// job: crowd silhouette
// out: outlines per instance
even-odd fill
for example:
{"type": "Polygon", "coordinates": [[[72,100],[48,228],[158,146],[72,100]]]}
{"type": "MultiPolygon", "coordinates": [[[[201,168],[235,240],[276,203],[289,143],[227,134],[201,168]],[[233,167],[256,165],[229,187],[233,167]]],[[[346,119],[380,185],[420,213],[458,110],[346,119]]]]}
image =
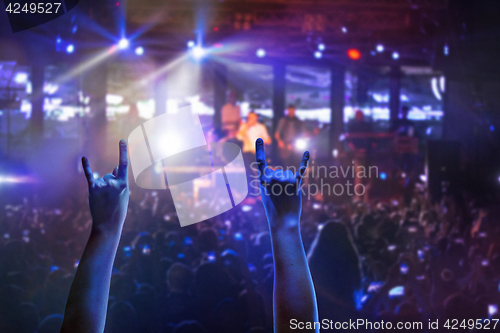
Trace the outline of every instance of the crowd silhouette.
{"type": "MultiPolygon", "coordinates": [[[[171,202],[158,192],[134,189],[129,200],[127,144],[121,140],[119,165],[113,172],[95,180],[87,158],[81,159],[88,186],[88,203],[82,192],[77,200],[68,199],[59,209],[45,207],[29,197],[22,204],[2,206],[0,252],[0,332],[70,332],[173,333],[218,332],[222,333],[320,331],[320,327],[291,329],[291,321],[306,323],[329,321],[340,323],[362,319],[373,322],[406,323],[422,322],[424,326],[401,331],[428,332],[428,322],[438,321],[442,332],[447,320],[457,320],[456,331],[473,332],[490,321],[491,329],[498,318],[500,263],[498,208],[464,194],[459,198],[445,197],[440,203],[431,203],[424,192],[414,192],[409,204],[397,199],[365,202],[359,199],[340,205],[307,201],[303,204],[301,195],[274,195],[267,185],[291,186],[296,190],[309,159],[309,153],[305,152],[297,174],[267,168],[263,141],[256,140],[256,154],[262,190],[260,200],[249,199],[236,208],[202,223],[180,228],[171,202]]],[[[321,331],[355,331],[348,327],[321,327],[321,331]]],[[[373,328],[356,331],[375,332],[384,330],[373,328]]]]}

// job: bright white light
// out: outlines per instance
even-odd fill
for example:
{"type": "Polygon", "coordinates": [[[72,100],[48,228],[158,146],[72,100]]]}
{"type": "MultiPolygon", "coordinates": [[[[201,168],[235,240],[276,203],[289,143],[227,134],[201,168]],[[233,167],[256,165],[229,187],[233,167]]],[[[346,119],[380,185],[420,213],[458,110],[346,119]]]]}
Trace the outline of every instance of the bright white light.
{"type": "Polygon", "coordinates": [[[28,74],[25,72],[17,72],[14,78],[15,83],[18,84],[25,84],[27,82],[28,78],[28,74]]]}
{"type": "Polygon", "coordinates": [[[400,296],[404,296],[405,292],[404,286],[398,286],[396,287],[395,287],[389,291],[389,298],[392,298],[400,296]]]}
{"type": "Polygon", "coordinates": [[[384,46],[382,44],[378,44],[376,47],[376,51],[380,53],[384,51],[384,46]]]}
{"type": "Polygon", "coordinates": [[[441,101],[442,100],[442,96],[439,90],[438,83],[438,79],[434,77],[434,78],[431,79],[431,88],[433,93],[437,100],[441,101]]]}
{"type": "Polygon", "coordinates": [[[338,157],[338,149],[334,149],[332,152],[333,157],[336,158],[338,157]]]}
{"type": "Polygon", "coordinates": [[[157,163],[156,162],[154,169],[154,170],[157,174],[161,174],[163,170],[163,165],[161,161],[157,163]]]}
{"type": "Polygon", "coordinates": [[[142,56],[144,53],[144,48],[141,46],[137,47],[135,50],[135,54],[138,56],[142,56]]]}
{"type": "Polygon", "coordinates": [[[189,48],[193,48],[195,46],[195,42],[193,41],[188,41],[187,44],[188,49],[189,48]]]}
{"type": "Polygon", "coordinates": [[[318,45],[318,50],[323,51],[324,51],[326,47],[325,48],[325,44],[321,43],[319,44],[318,45]]]}
{"type": "Polygon", "coordinates": [[[419,177],[421,181],[425,183],[426,181],[427,183],[427,176],[425,174],[421,174],[419,177]]]}
{"type": "Polygon", "coordinates": [[[248,205],[244,205],[243,207],[242,205],[242,211],[244,212],[248,212],[252,210],[252,207],[248,205]]]}
{"type": "Polygon", "coordinates": [[[488,305],[488,311],[490,316],[491,316],[495,315],[498,311],[498,306],[496,305],[488,305]]]}
{"type": "Polygon", "coordinates": [[[295,142],[295,147],[300,150],[303,150],[307,148],[307,144],[306,140],[302,139],[297,139],[295,142]]]}
{"type": "Polygon", "coordinates": [[[107,104],[116,105],[117,105],[123,102],[124,98],[123,96],[111,94],[107,94],[106,96],[106,100],[107,104]]]}
{"type": "Polygon", "coordinates": [[[400,57],[399,53],[397,52],[393,52],[392,54],[392,58],[395,60],[399,59],[400,57]]]}
{"type": "Polygon", "coordinates": [[[19,180],[15,177],[5,176],[0,176],[0,183],[17,183],[18,181],[19,180]]]}
{"type": "Polygon", "coordinates": [[[322,58],[322,52],[318,51],[317,50],[314,54],[314,56],[317,60],[318,59],[322,58]]]}
{"type": "Polygon", "coordinates": [[[348,31],[346,27],[344,25],[342,28],[341,26],[341,30],[343,33],[347,33],[348,31]]]}
{"type": "Polygon", "coordinates": [[[126,38],[122,38],[118,43],[118,48],[123,50],[124,49],[128,48],[130,43],[126,38]]]}
{"type": "Polygon", "coordinates": [[[46,82],[43,89],[44,93],[51,95],[55,94],[58,90],[59,86],[57,84],[46,82]]]}
{"type": "Polygon", "coordinates": [[[266,56],[266,51],[264,49],[260,48],[256,51],[256,56],[260,58],[262,58],[266,56]]]}
{"type": "Polygon", "coordinates": [[[443,92],[443,94],[446,90],[446,81],[445,76],[441,76],[439,79],[439,84],[441,92],[443,92]]]}
{"type": "Polygon", "coordinates": [[[74,52],[75,48],[73,44],[71,44],[67,46],[66,51],[66,52],[70,54],[74,52]]]}
{"type": "Polygon", "coordinates": [[[195,59],[199,59],[203,58],[206,54],[206,50],[204,49],[200,46],[195,46],[192,51],[192,54],[195,59]]]}

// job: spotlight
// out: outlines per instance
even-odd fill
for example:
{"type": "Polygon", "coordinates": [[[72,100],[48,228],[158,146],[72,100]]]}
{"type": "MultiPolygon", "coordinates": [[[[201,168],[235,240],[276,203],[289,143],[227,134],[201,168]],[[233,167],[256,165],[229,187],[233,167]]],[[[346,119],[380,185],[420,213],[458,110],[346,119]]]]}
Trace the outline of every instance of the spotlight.
{"type": "Polygon", "coordinates": [[[343,33],[347,33],[348,31],[348,30],[344,25],[343,27],[342,25],[341,30],[343,33]]]}
{"type": "Polygon", "coordinates": [[[384,46],[382,44],[378,44],[376,47],[376,51],[380,53],[384,51],[384,46]]]}
{"type": "Polygon", "coordinates": [[[385,172],[381,172],[380,174],[380,178],[383,180],[386,180],[387,178],[387,174],[385,172]]]}
{"type": "Polygon", "coordinates": [[[57,52],[61,51],[62,38],[61,40],[60,36],[57,36],[56,41],[56,50],[57,52]]]}
{"type": "Polygon", "coordinates": [[[325,44],[321,43],[319,44],[318,45],[318,50],[323,51],[324,51],[326,47],[325,48],[325,44]]]}
{"type": "Polygon", "coordinates": [[[302,139],[297,139],[295,142],[295,147],[299,150],[303,150],[307,148],[307,144],[306,140],[302,139]]]}
{"type": "Polygon", "coordinates": [[[314,52],[314,56],[317,60],[318,59],[322,58],[322,53],[321,51],[318,51],[314,52]]]}
{"type": "Polygon", "coordinates": [[[66,52],[70,54],[74,52],[75,48],[73,44],[69,44],[66,49],[66,52]]]}
{"type": "Polygon", "coordinates": [[[27,82],[28,78],[28,74],[24,72],[17,72],[14,78],[15,83],[18,84],[25,84],[27,82]]]}
{"type": "Polygon", "coordinates": [[[444,45],[443,50],[444,55],[447,56],[449,55],[449,47],[448,45],[444,45]]]}
{"type": "Polygon", "coordinates": [[[195,46],[192,51],[192,54],[194,58],[198,60],[204,57],[207,51],[200,46],[195,46]]]}
{"type": "Polygon", "coordinates": [[[400,58],[400,54],[397,52],[393,52],[392,54],[392,58],[395,60],[399,59],[400,58]]]}
{"type": "Polygon", "coordinates": [[[141,46],[137,47],[135,50],[135,54],[138,56],[142,56],[144,53],[144,48],[141,46]]]}
{"type": "Polygon", "coordinates": [[[193,48],[195,46],[195,42],[191,40],[187,42],[187,47],[189,48],[193,48]]]}
{"type": "Polygon", "coordinates": [[[352,48],[354,49],[349,49],[347,52],[348,57],[353,60],[359,60],[361,57],[361,52],[357,49],[356,49],[352,48]]]}
{"type": "Polygon", "coordinates": [[[260,48],[256,51],[256,56],[260,58],[262,58],[266,56],[266,51],[264,49],[260,48]]]}
{"type": "Polygon", "coordinates": [[[118,48],[123,50],[124,49],[128,48],[130,43],[129,42],[126,38],[122,38],[118,43],[118,48]]]}

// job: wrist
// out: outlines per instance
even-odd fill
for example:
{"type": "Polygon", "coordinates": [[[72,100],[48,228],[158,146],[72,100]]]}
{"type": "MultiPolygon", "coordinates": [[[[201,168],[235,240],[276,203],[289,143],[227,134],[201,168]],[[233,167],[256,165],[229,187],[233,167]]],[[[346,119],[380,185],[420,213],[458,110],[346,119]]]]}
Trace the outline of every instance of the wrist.
{"type": "Polygon", "coordinates": [[[98,222],[95,220],[93,220],[91,231],[91,235],[97,236],[100,237],[111,238],[120,237],[121,235],[123,223],[103,222],[98,222]]]}

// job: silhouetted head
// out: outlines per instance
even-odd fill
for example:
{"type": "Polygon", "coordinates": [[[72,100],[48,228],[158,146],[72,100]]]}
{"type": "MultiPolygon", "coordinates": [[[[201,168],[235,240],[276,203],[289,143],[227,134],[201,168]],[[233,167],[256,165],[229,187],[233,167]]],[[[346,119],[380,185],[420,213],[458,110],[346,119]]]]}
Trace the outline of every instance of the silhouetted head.
{"type": "Polygon", "coordinates": [[[364,121],[364,114],[361,110],[357,109],[359,110],[356,110],[355,115],[355,120],[360,122],[364,121]]]}
{"type": "Polygon", "coordinates": [[[247,119],[247,124],[251,126],[255,125],[258,121],[258,115],[254,112],[252,111],[248,114],[247,119]]]}
{"type": "Polygon", "coordinates": [[[294,117],[295,116],[296,106],[293,104],[289,104],[287,107],[287,115],[291,117],[294,117]]]}
{"type": "Polygon", "coordinates": [[[237,98],[237,93],[235,91],[231,91],[228,96],[228,103],[232,104],[236,104],[237,98]]]}
{"type": "Polygon", "coordinates": [[[167,273],[167,280],[168,286],[171,292],[179,292],[186,293],[189,289],[194,279],[194,275],[192,271],[186,265],[179,263],[174,263],[170,268],[167,273]]]}
{"type": "Polygon", "coordinates": [[[402,117],[403,119],[407,119],[409,112],[409,108],[407,106],[403,106],[401,110],[402,117]]]}
{"type": "Polygon", "coordinates": [[[204,333],[205,331],[203,327],[196,321],[183,321],[176,326],[172,332],[173,333],[204,333]]]}

